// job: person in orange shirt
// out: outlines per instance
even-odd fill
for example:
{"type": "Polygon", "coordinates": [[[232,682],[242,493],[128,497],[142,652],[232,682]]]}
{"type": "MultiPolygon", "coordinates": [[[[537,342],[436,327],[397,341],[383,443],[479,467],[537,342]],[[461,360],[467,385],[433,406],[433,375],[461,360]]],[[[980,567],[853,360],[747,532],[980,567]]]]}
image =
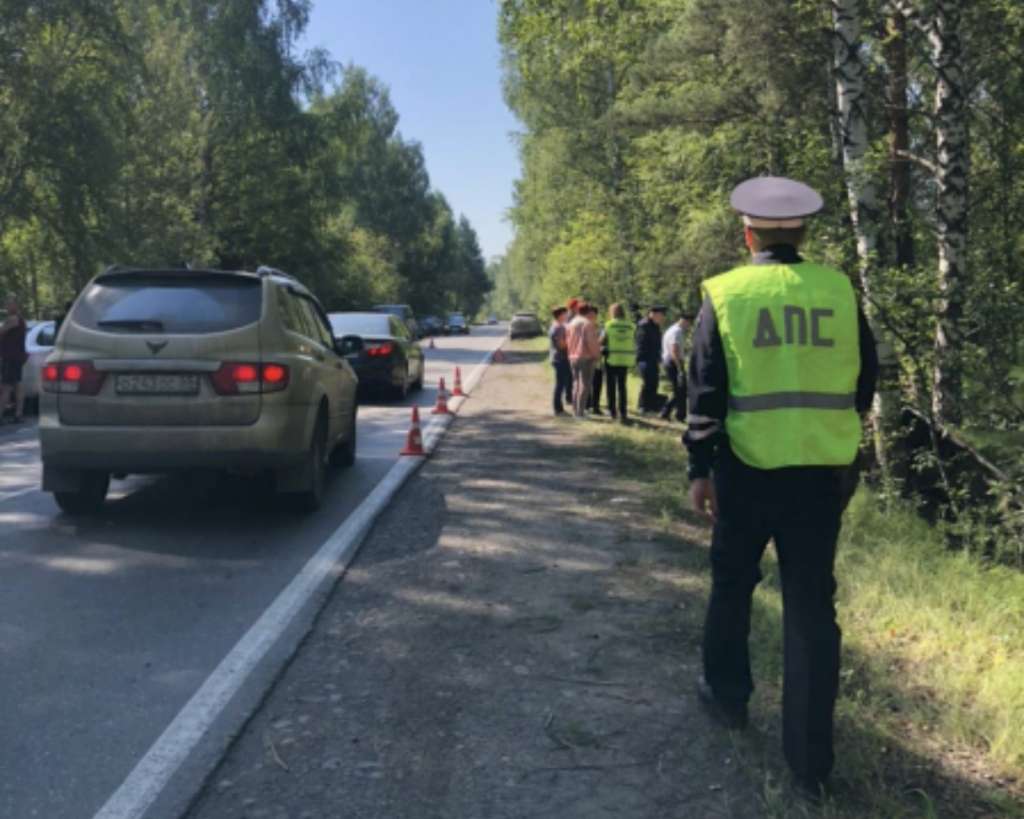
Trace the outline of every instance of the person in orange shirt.
{"type": "Polygon", "coordinates": [[[567,350],[573,377],[573,404],[575,417],[582,419],[589,404],[595,367],[601,355],[601,348],[596,320],[597,310],[587,302],[582,302],[578,308],[578,315],[567,325],[567,350]]]}

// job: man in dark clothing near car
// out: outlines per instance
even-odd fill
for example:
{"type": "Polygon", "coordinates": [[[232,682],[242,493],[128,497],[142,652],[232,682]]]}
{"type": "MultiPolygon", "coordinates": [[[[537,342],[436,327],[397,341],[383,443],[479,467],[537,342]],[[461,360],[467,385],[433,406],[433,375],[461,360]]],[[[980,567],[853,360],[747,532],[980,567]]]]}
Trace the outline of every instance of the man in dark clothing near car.
{"type": "Polygon", "coordinates": [[[553,410],[555,415],[565,415],[563,399],[568,403],[572,403],[572,373],[567,351],[566,332],[565,325],[568,313],[567,307],[557,307],[552,311],[553,321],[548,332],[550,351],[549,358],[555,373],[555,385],[553,397],[553,410]]]}
{"type": "Polygon", "coordinates": [[[636,331],[636,359],[637,367],[643,382],[638,407],[641,414],[657,412],[660,408],[658,404],[658,389],[662,348],[662,339],[661,326],[665,320],[666,308],[661,305],[652,305],[648,311],[647,317],[640,321],[636,331]]]}
{"type": "Polygon", "coordinates": [[[0,421],[4,417],[9,400],[14,396],[14,422],[21,422],[23,415],[23,403],[22,372],[28,357],[25,346],[27,327],[26,323],[21,315],[17,301],[11,296],[6,303],[7,317],[0,326],[0,421]]]}

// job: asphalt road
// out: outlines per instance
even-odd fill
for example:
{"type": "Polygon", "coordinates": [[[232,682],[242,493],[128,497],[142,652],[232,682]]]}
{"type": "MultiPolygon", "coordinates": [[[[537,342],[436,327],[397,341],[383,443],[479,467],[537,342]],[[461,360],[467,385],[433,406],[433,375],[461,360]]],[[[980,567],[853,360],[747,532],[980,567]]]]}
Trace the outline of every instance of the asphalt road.
{"type": "MultiPolygon", "coordinates": [[[[40,469],[35,429],[0,429],[0,717],[0,816],[13,818],[88,819],[94,815],[219,662],[313,554],[387,473],[404,441],[411,403],[430,408],[439,376],[450,382],[455,364],[466,374],[497,345],[503,327],[474,328],[471,337],[437,339],[437,350],[427,351],[427,389],[401,404],[370,400],[360,407],[358,460],[353,468],[333,474],[323,509],[306,518],[276,507],[253,480],[207,476],[129,479],[114,483],[104,513],[85,521],[61,515],[50,496],[38,490],[40,469]]],[[[255,703],[275,669],[255,674],[232,707],[244,709],[255,703]]],[[[201,754],[219,755],[237,721],[225,714],[223,736],[214,735],[201,754]]],[[[162,816],[188,797],[187,793],[168,794],[152,813],[162,816]]],[[[181,790],[192,786],[187,769],[171,785],[181,790]]],[[[278,651],[286,657],[295,641],[284,639],[278,651]]]]}

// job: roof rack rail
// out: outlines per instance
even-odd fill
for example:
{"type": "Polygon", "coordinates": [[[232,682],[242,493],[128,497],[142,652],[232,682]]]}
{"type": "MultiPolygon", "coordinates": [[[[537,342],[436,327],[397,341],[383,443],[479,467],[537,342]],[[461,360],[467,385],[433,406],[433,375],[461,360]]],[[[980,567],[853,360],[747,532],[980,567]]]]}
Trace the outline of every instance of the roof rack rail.
{"type": "Polygon", "coordinates": [[[107,274],[121,271],[125,271],[135,269],[130,266],[119,263],[109,264],[102,273],[107,274]]]}
{"type": "Polygon", "coordinates": [[[295,276],[276,268],[268,266],[262,265],[257,268],[257,275],[262,277],[271,276],[280,276],[294,281],[298,281],[295,276]]]}

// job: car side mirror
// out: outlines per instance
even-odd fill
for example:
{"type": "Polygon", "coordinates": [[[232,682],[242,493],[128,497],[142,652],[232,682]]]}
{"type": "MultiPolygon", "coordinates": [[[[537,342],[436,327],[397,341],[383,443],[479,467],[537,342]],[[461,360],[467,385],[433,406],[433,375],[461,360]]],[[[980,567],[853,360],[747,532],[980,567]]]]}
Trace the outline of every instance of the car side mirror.
{"type": "Polygon", "coordinates": [[[363,340],[360,336],[352,335],[347,335],[340,338],[335,339],[335,349],[338,355],[345,357],[356,355],[364,349],[364,344],[363,340]]]}

